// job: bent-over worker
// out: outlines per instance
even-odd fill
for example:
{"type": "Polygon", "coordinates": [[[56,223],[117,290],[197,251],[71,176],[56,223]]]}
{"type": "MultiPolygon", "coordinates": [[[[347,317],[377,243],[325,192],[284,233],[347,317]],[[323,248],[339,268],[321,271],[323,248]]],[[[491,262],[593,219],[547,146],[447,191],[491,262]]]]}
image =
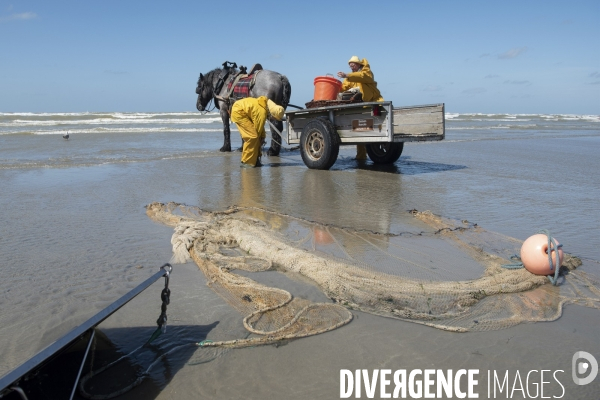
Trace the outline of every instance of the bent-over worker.
{"type": "Polygon", "coordinates": [[[264,126],[268,117],[271,116],[279,121],[283,118],[284,112],[283,108],[264,96],[256,98],[248,97],[235,102],[232,108],[231,115],[231,119],[237,126],[243,141],[243,147],[241,159],[241,168],[251,168],[256,166],[260,155],[261,147],[266,135],[264,126]]]}
{"type": "MultiPolygon", "coordinates": [[[[357,89],[361,92],[363,101],[368,102],[377,101],[375,102],[384,101],[377,87],[377,83],[374,79],[374,75],[367,60],[364,57],[361,61],[357,56],[352,56],[348,63],[352,72],[348,73],[338,72],[337,76],[344,79],[341,90],[342,92],[357,89]]],[[[365,145],[357,145],[357,151],[356,160],[366,160],[367,156],[365,145]]]]}

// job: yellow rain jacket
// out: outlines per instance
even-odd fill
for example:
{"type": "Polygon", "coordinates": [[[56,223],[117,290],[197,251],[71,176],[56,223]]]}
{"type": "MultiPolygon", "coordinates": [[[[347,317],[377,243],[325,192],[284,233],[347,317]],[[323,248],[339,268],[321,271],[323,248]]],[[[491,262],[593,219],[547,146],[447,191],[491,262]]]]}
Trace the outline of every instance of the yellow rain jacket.
{"type": "Polygon", "coordinates": [[[236,124],[244,142],[241,160],[243,163],[255,166],[260,153],[262,141],[266,136],[266,134],[264,126],[268,115],[267,106],[267,98],[264,96],[256,98],[249,97],[236,101],[232,107],[231,116],[231,120],[236,124]]]}
{"type": "Polygon", "coordinates": [[[363,66],[360,71],[348,73],[346,79],[343,81],[341,91],[346,91],[356,87],[358,87],[362,95],[362,99],[366,102],[375,101],[384,101],[377,87],[377,83],[374,79],[374,77],[367,59],[364,58],[360,61],[363,66]]]}

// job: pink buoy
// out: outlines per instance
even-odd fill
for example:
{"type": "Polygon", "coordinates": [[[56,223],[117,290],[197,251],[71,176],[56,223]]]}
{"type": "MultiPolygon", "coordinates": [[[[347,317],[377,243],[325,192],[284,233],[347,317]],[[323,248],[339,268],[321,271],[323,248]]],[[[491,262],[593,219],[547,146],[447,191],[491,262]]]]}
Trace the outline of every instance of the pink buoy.
{"type": "MultiPolygon", "coordinates": [[[[530,272],[537,275],[550,275],[555,273],[556,261],[556,249],[551,249],[552,264],[549,263],[548,250],[548,236],[544,234],[536,234],[526,239],[521,248],[521,260],[525,268],[530,272]]],[[[562,264],[564,256],[562,248],[558,247],[559,263],[559,268],[562,264]]],[[[555,238],[557,247],[560,244],[555,238]]]]}

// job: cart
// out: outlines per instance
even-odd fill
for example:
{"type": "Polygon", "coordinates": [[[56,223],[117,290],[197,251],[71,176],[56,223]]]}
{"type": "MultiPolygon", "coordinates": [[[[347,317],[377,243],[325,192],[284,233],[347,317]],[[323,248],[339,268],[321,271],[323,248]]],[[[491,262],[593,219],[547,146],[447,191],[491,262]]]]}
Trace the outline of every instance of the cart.
{"type": "Polygon", "coordinates": [[[392,102],[364,102],[320,107],[286,112],[287,144],[299,144],[303,161],[308,168],[326,170],[332,167],[337,159],[340,145],[365,144],[370,159],[377,164],[390,164],[398,160],[403,150],[404,142],[415,141],[436,141],[443,140],[445,136],[445,117],[444,104],[423,105],[404,107],[393,107],[392,102]]]}

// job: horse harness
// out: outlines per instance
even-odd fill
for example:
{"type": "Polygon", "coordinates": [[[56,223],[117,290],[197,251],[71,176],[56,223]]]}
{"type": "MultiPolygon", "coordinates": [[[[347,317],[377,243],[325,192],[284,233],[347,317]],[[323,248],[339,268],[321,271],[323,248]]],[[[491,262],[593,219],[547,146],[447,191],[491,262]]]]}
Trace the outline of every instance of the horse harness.
{"type": "Polygon", "coordinates": [[[219,76],[213,92],[213,96],[217,105],[219,100],[223,102],[227,105],[227,109],[230,113],[231,108],[236,101],[250,96],[250,92],[255,85],[256,77],[262,70],[262,66],[259,64],[255,64],[251,69],[250,73],[246,73],[247,69],[241,65],[239,71],[235,70],[236,63],[233,63],[233,68],[229,67],[224,63],[224,67],[219,76]],[[226,82],[227,86],[227,91],[223,96],[219,95],[226,82]]]}
{"type": "MultiPolygon", "coordinates": [[[[218,77],[212,93],[216,109],[220,109],[218,101],[223,101],[227,106],[227,110],[229,113],[234,102],[243,98],[250,97],[250,92],[254,86],[258,73],[263,70],[261,64],[257,63],[251,68],[250,73],[247,73],[247,68],[240,65],[240,70],[236,70],[238,64],[227,61],[223,63],[223,68],[218,77]],[[219,95],[223,87],[227,82],[227,91],[223,96],[219,95]]],[[[202,93],[204,87],[204,83],[201,76],[197,85],[196,92],[199,96],[202,93]]],[[[199,109],[200,96],[196,106],[199,109]]]]}

